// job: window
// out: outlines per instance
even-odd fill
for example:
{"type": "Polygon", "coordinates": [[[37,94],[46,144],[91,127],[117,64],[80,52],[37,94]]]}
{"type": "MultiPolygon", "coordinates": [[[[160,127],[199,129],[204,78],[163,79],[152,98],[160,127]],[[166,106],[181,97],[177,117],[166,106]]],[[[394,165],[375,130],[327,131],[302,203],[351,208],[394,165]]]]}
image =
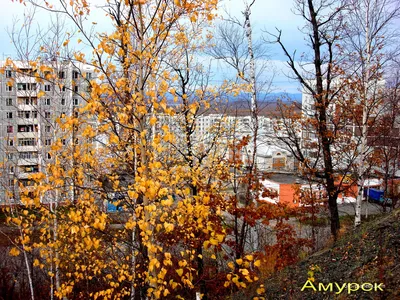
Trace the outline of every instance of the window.
{"type": "Polygon", "coordinates": [[[77,118],[79,117],[79,112],[78,111],[74,111],[74,117],[77,118]]]}
{"type": "Polygon", "coordinates": [[[12,71],[10,70],[6,70],[5,72],[6,78],[11,78],[12,76],[12,71]]]}
{"type": "Polygon", "coordinates": [[[63,86],[62,89],[63,92],[67,91],[66,90],[66,86],[63,86]]]}
{"type": "Polygon", "coordinates": [[[63,71],[59,71],[58,75],[59,79],[65,79],[65,72],[63,71]]]}
{"type": "Polygon", "coordinates": [[[79,92],[79,87],[78,86],[74,86],[74,92],[77,93],[79,92]]]}
{"type": "Polygon", "coordinates": [[[13,126],[7,126],[7,133],[13,133],[13,126]]]}
{"type": "Polygon", "coordinates": [[[34,138],[20,138],[22,139],[18,139],[18,146],[36,146],[36,142],[34,138]]]}
{"type": "Polygon", "coordinates": [[[15,170],[14,166],[11,166],[10,168],[10,172],[9,170],[10,174],[12,174],[14,173],[14,168],[15,170]]]}
{"type": "Polygon", "coordinates": [[[20,167],[20,168],[22,172],[30,173],[34,173],[39,172],[39,168],[38,165],[28,165],[30,166],[26,166],[20,167]]]}
{"type": "Polygon", "coordinates": [[[11,92],[13,90],[13,86],[11,85],[6,84],[6,91],[11,92]]]}
{"type": "Polygon", "coordinates": [[[62,144],[62,145],[66,145],[66,140],[64,139],[61,140],[62,144]]]}
{"type": "Polygon", "coordinates": [[[51,139],[46,139],[45,141],[45,145],[48,146],[52,145],[51,144],[51,139]]]}
{"type": "Polygon", "coordinates": [[[46,119],[50,119],[51,115],[51,113],[49,112],[45,112],[45,117],[46,119]]]}
{"type": "Polygon", "coordinates": [[[7,119],[12,119],[13,117],[13,113],[12,112],[8,112],[6,113],[7,119]]]}
{"type": "Polygon", "coordinates": [[[6,98],[6,106],[12,106],[13,105],[13,101],[12,100],[14,99],[10,98],[6,98]]]}
{"type": "Polygon", "coordinates": [[[17,90],[20,91],[36,90],[36,83],[18,83],[17,86],[17,90]]]}
{"type": "Polygon", "coordinates": [[[37,118],[37,111],[18,111],[18,117],[21,118],[29,119],[30,118],[37,118]]]}
{"type": "Polygon", "coordinates": [[[37,98],[18,98],[18,104],[21,105],[37,105],[37,98]]]}
{"type": "Polygon", "coordinates": [[[51,86],[49,85],[45,85],[44,88],[46,92],[49,92],[51,90],[51,86]]]}
{"type": "Polygon", "coordinates": [[[25,187],[34,185],[33,184],[33,181],[26,179],[22,179],[18,181],[25,187]]]}
{"type": "Polygon", "coordinates": [[[46,125],[45,128],[45,132],[49,133],[51,130],[51,126],[50,125],[46,125]]]}
{"type": "Polygon", "coordinates": [[[92,73],[88,72],[86,74],[86,79],[89,80],[92,78],[92,73]]]}
{"type": "Polygon", "coordinates": [[[49,106],[51,102],[51,101],[48,97],[46,100],[45,98],[44,104],[49,106]]]}
{"type": "Polygon", "coordinates": [[[18,132],[33,132],[33,125],[18,125],[18,132]]]}
{"type": "Polygon", "coordinates": [[[73,100],[73,104],[74,106],[78,106],[79,104],[79,99],[75,98],[73,100]]]}
{"type": "Polygon", "coordinates": [[[49,153],[46,154],[47,158],[47,159],[51,159],[51,154],[49,153]]]}
{"type": "Polygon", "coordinates": [[[22,90],[25,91],[27,90],[27,84],[25,83],[18,83],[17,86],[17,90],[20,91],[22,90]]]}
{"type": "Polygon", "coordinates": [[[37,152],[20,152],[19,154],[19,158],[22,159],[33,159],[38,157],[38,156],[37,152]]]}
{"type": "Polygon", "coordinates": [[[14,146],[14,140],[13,139],[9,139],[8,142],[8,146],[14,146]]]}
{"type": "Polygon", "coordinates": [[[79,72],[75,71],[73,71],[72,74],[73,79],[78,79],[79,77],[79,72]]]}
{"type": "Polygon", "coordinates": [[[9,185],[10,187],[14,185],[14,180],[13,179],[9,179],[8,183],[8,187],[9,185]]]}
{"type": "Polygon", "coordinates": [[[61,101],[61,105],[63,105],[63,107],[66,103],[66,102],[65,98],[62,98],[61,101]]]}
{"type": "Polygon", "coordinates": [[[13,153],[8,153],[7,155],[7,159],[10,160],[14,159],[13,158],[13,153]]]}

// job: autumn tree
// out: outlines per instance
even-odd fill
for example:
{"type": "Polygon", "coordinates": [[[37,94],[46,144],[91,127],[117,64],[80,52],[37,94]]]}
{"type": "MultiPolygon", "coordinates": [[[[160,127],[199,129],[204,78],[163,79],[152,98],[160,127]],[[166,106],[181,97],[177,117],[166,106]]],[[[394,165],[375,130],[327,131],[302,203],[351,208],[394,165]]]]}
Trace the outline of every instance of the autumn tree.
{"type": "MultiPolygon", "coordinates": [[[[8,29],[8,33],[16,51],[15,61],[7,60],[4,64],[4,69],[13,75],[8,79],[16,91],[16,97],[11,98],[15,116],[20,121],[14,123],[13,138],[14,146],[10,154],[15,158],[5,163],[9,164],[14,160],[13,175],[8,188],[7,197],[12,201],[8,210],[10,217],[9,221],[20,230],[20,248],[24,256],[32,299],[37,290],[33,285],[37,282],[31,274],[37,274],[32,267],[32,262],[38,255],[38,251],[32,249],[32,241],[29,241],[29,230],[21,226],[21,214],[28,210],[19,210],[15,205],[32,203],[33,189],[33,180],[30,180],[29,175],[40,171],[46,173],[46,168],[53,162],[49,153],[51,144],[60,136],[60,128],[56,121],[59,115],[66,112],[73,102],[65,88],[65,79],[59,79],[57,71],[62,67],[59,61],[54,58],[68,52],[62,45],[67,35],[64,31],[66,26],[62,19],[51,20],[47,26],[40,27],[36,22],[36,7],[29,7],[24,13],[23,25],[16,19],[12,28],[8,29]],[[56,105],[56,99],[65,100],[63,106],[56,105]],[[23,147],[27,145],[28,140],[30,147],[23,147]],[[64,111],[59,110],[63,107],[64,111]]],[[[45,199],[40,199],[48,205],[49,210],[54,213],[58,203],[63,201],[61,196],[55,197],[54,193],[50,192],[45,199]]],[[[49,281],[43,281],[43,285],[59,287],[58,282],[52,277],[48,277],[49,281]]],[[[57,269],[53,270],[54,264],[50,264],[43,272],[55,272],[57,280],[58,275],[57,269]]],[[[72,87],[68,86],[68,91],[72,92],[72,87]]],[[[53,225],[56,226],[56,219],[53,225]]]]}
{"type": "Polygon", "coordinates": [[[254,228],[256,222],[246,222],[256,216],[255,205],[261,188],[259,179],[261,175],[257,167],[257,152],[261,138],[259,131],[260,122],[259,118],[260,110],[265,109],[260,102],[265,94],[269,92],[271,81],[266,75],[266,69],[270,66],[267,60],[267,51],[262,43],[253,41],[253,29],[251,23],[251,14],[255,1],[243,1],[242,13],[240,17],[228,15],[221,20],[214,29],[212,43],[206,52],[221,65],[221,69],[228,70],[233,76],[227,75],[226,84],[233,96],[240,101],[244,101],[244,110],[249,112],[251,118],[249,124],[239,124],[239,119],[236,112],[231,113],[233,120],[231,128],[230,164],[234,174],[231,183],[233,191],[231,213],[233,217],[232,224],[232,233],[235,240],[234,251],[237,259],[243,256],[247,244],[255,244],[251,241],[256,234],[254,228]],[[247,166],[245,173],[241,170],[243,165],[247,166]]]}
{"type": "Polygon", "coordinates": [[[359,152],[356,171],[358,191],[356,206],[355,227],[361,223],[361,206],[363,195],[363,189],[365,173],[368,168],[367,163],[368,157],[373,151],[368,143],[368,135],[371,128],[378,126],[375,122],[385,112],[385,84],[384,80],[388,77],[385,71],[393,58],[397,57],[400,50],[397,40],[399,35],[393,27],[400,14],[400,7],[398,1],[349,1],[349,12],[346,17],[346,23],[343,29],[343,53],[346,57],[343,66],[352,85],[349,97],[356,98],[357,113],[361,112],[362,118],[353,118],[359,133],[357,137],[359,152]]]}
{"type": "MultiPolygon", "coordinates": [[[[49,277],[57,282],[54,293],[58,298],[125,297],[139,299],[175,296],[193,297],[197,293],[206,300],[213,270],[218,273],[220,283],[231,283],[240,288],[253,281],[254,273],[247,269],[259,266],[259,262],[250,255],[233,274],[226,263],[213,264],[226,236],[224,225],[225,193],[222,185],[229,172],[214,139],[210,145],[200,145],[194,138],[195,121],[199,108],[207,106],[214,93],[193,82],[191,56],[191,39],[201,38],[201,31],[186,30],[212,20],[217,1],[158,1],[109,1],[104,8],[114,27],[114,32],[94,35],[90,28],[86,28],[85,19],[90,16],[91,8],[86,1],[46,3],[27,1],[40,8],[65,15],[76,27],[76,37],[69,36],[63,43],[64,48],[73,43],[85,43],[91,47],[93,59],[78,51],[66,57],[80,72],[73,78],[75,83],[84,78],[89,88],[80,94],[84,103],[70,114],[56,120],[62,134],[53,144],[50,153],[54,163],[30,178],[35,182],[33,194],[22,199],[24,203],[34,208],[35,214],[27,213],[25,218],[10,220],[26,228],[40,228],[39,239],[20,242],[40,250],[41,258],[33,263],[41,268],[53,263],[57,272],[49,272],[49,277]],[[111,200],[125,211],[117,218],[105,213],[102,203],[111,200]],[[51,210],[43,203],[51,194],[63,196],[63,205],[51,210]],[[183,136],[172,126],[161,122],[166,119],[179,120],[183,136]],[[84,69],[87,65],[94,69],[96,79],[87,78],[84,69]],[[169,102],[171,96],[180,103],[175,107],[169,102]]],[[[54,74],[59,70],[45,64],[43,68],[54,74]]],[[[34,237],[32,229],[27,235],[34,237]]]]}
{"type": "MultiPolygon", "coordinates": [[[[337,203],[337,199],[342,187],[341,186],[342,181],[335,183],[339,161],[335,157],[335,153],[344,153],[340,151],[335,151],[341,136],[339,128],[343,124],[332,111],[337,97],[341,95],[345,85],[338,80],[340,60],[336,46],[341,38],[340,34],[343,24],[343,13],[345,6],[343,2],[333,1],[327,1],[300,0],[295,2],[295,10],[305,21],[305,25],[302,29],[303,34],[308,37],[310,53],[306,53],[298,65],[295,51],[292,55],[282,41],[282,32],[278,30],[278,34],[274,36],[275,42],[279,44],[287,58],[287,63],[292,72],[293,76],[302,86],[303,94],[309,97],[309,107],[305,107],[305,100],[303,96],[303,116],[289,108],[290,114],[283,115],[284,123],[280,129],[286,134],[278,138],[287,145],[295,157],[301,164],[306,173],[313,174],[316,179],[321,178],[327,192],[332,234],[336,240],[340,226],[337,203]],[[311,140],[308,144],[305,139],[307,133],[315,136],[315,140],[311,140]],[[311,157],[308,151],[311,147],[315,150],[311,157]],[[298,130],[299,125],[296,121],[300,121],[300,135],[298,130]]],[[[281,107],[280,112],[288,112],[287,108],[281,107]]],[[[348,172],[348,166],[344,168],[344,173],[348,172]]]]}

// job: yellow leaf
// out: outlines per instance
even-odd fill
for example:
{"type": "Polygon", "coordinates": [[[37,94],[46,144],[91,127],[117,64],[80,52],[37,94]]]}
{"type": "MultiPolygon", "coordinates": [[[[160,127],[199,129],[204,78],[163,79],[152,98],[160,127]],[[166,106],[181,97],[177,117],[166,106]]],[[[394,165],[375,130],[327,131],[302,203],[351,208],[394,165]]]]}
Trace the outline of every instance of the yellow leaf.
{"type": "Polygon", "coordinates": [[[240,265],[243,263],[243,260],[241,259],[237,259],[236,262],[239,266],[240,265]]]}
{"type": "Polygon", "coordinates": [[[125,228],[129,230],[133,229],[136,225],[136,222],[131,220],[130,220],[125,224],[125,228]]]}
{"type": "Polygon", "coordinates": [[[21,253],[20,252],[17,248],[13,247],[10,251],[9,254],[12,256],[17,256],[21,253]]]}
{"type": "Polygon", "coordinates": [[[182,276],[183,272],[183,269],[177,269],[176,271],[179,276],[182,276]]]}
{"type": "Polygon", "coordinates": [[[169,294],[170,294],[169,290],[167,289],[165,289],[163,293],[164,297],[165,297],[169,294]]]}
{"type": "Polygon", "coordinates": [[[247,276],[249,273],[250,272],[246,269],[240,269],[239,271],[245,276],[247,276]]]}
{"type": "Polygon", "coordinates": [[[249,261],[252,261],[254,259],[253,255],[248,255],[244,257],[246,258],[245,259],[249,261]]]}
{"type": "Polygon", "coordinates": [[[40,98],[44,96],[45,96],[46,93],[44,91],[40,90],[37,95],[38,98],[40,98]]]}
{"type": "Polygon", "coordinates": [[[216,237],[219,243],[223,243],[222,242],[224,239],[225,235],[221,234],[217,234],[216,237]]]}
{"type": "Polygon", "coordinates": [[[254,266],[259,267],[260,267],[261,263],[261,261],[260,260],[256,260],[254,263],[254,266]]]}
{"type": "Polygon", "coordinates": [[[167,233],[173,231],[174,227],[175,226],[171,223],[169,223],[165,222],[164,225],[165,230],[167,233]]]}
{"type": "Polygon", "coordinates": [[[264,285],[260,285],[260,286],[257,290],[257,294],[259,295],[264,293],[265,292],[264,285]]]}
{"type": "Polygon", "coordinates": [[[153,116],[153,117],[150,118],[150,125],[152,126],[156,124],[157,120],[157,118],[153,116]]]}

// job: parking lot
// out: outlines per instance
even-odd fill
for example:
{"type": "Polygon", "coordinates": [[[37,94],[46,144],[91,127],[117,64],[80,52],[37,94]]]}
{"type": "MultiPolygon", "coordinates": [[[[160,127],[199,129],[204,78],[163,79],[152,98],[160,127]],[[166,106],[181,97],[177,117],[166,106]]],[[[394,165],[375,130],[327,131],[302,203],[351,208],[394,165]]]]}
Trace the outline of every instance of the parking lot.
{"type": "MultiPolygon", "coordinates": [[[[378,214],[383,212],[383,207],[380,205],[373,203],[369,203],[363,200],[362,205],[362,215],[368,216],[369,215],[374,214],[378,214]]],[[[344,215],[355,215],[355,203],[349,203],[345,204],[340,204],[338,205],[339,215],[343,216],[344,215]]],[[[386,207],[386,211],[390,211],[390,207],[386,207]]]]}

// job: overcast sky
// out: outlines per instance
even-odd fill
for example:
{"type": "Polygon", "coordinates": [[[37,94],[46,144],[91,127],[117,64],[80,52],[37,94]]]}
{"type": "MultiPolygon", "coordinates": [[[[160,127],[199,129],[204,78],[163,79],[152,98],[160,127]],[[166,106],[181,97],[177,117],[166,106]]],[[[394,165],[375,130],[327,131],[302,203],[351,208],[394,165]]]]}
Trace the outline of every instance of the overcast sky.
{"type": "MultiPolygon", "coordinates": [[[[283,40],[287,46],[292,51],[297,50],[299,53],[304,51],[304,40],[298,30],[302,23],[302,19],[292,13],[293,0],[256,0],[252,8],[251,21],[254,28],[254,40],[260,39],[264,35],[263,31],[275,32],[277,27],[283,31],[283,40]]],[[[1,47],[0,52],[2,60],[6,57],[15,55],[15,51],[11,43],[6,29],[11,29],[15,20],[23,20],[25,6],[19,3],[19,0],[13,2],[10,0],[1,0],[0,15],[0,33],[1,47]]],[[[275,92],[281,92],[298,93],[298,88],[297,83],[289,81],[284,74],[289,72],[284,63],[284,57],[278,46],[270,45],[270,57],[274,64],[277,71],[274,82],[275,92]]],[[[225,7],[231,14],[240,18],[244,7],[243,0],[225,0],[221,3],[221,7],[225,7]]],[[[98,11],[91,17],[99,23],[99,31],[105,30],[104,19],[104,12],[98,11]]],[[[48,13],[44,12],[40,12],[36,14],[36,18],[44,28],[48,22],[48,13]]],[[[99,5],[105,2],[102,0],[88,0],[93,5],[99,5]]]]}

